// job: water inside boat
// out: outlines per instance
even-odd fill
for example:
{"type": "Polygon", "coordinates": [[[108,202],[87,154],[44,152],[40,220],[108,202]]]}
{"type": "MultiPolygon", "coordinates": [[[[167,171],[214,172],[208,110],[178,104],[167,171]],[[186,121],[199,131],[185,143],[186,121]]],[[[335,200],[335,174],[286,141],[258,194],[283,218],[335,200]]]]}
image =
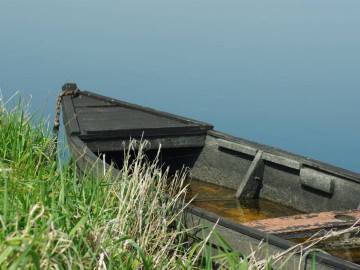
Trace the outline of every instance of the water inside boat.
{"type": "Polygon", "coordinates": [[[360,264],[360,247],[354,248],[349,248],[343,247],[345,248],[329,249],[328,250],[324,249],[324,250],[332,255],[345,260],[358,264],[360,264]]]}
{"type": "MultiPolygon", "coordinates": [[[[240,223],[270,218],[271,218],[301,214],[304,212],[299,211],[265,199],[253,199],[239,200],[235,198],[235,190],[213,184],[195,180],[187,180],[185,184],[188,184],[186,199],[189,200],[193,198],[192,204],[198,207],[227,219],[240,223]]],[[[330,239],[325,242],[320,244],[318,247],[332,255],[348,261],[360,264],[360,238],[354,238],[350,240],[346,239],[347,235],[344,235],[342,238],[330,239]]],[[[307,239],[293,239],[292,241],[299,243],[303,242],[307,239]]]]}
{"type": "Polygon", "coordinates": [[[258,199],[260,198],[241,200],[235,198],[235,191],[232,189],[201,181],[194,180],[188,181],[187,200],[194,198],[192,202],[193,205],[213,213],[220,216],[238,223],[264,219],[277,217],[294,215],[304,213],[299,211],[282,205],[265,199],[258,199]]]}

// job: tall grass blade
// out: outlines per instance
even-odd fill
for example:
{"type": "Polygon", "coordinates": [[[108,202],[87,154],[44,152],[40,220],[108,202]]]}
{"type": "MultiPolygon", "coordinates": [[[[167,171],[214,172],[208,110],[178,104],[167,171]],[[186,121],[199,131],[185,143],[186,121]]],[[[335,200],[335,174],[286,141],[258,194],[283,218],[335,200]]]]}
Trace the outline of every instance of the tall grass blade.
{"type": "Polygon", "coordinates": [[[77,223],[74,227],[70,232],[69,234],[70,238],[73,238],[78,230],[87,222],[88,218],[87,216],[83,216],[77,223]]]}
{"type": "Polygon", "coordinates": [[[2,266],[4,262],[8,261],[8,258],[11,254],[13,252],[14,248],[10,246],[7,247],[3,250],[2,251],[0,255],[0,266],[2,266]]]}
{"type": "Polygon", "coordinates": [[[34,267],[36,270],[40,270],[41,268],[40,263],[40,259],[37,253],[36,253],[32,251],[30,251],[29,254],[31,256],[34,267]]]}
{"type": "Polygon", "coordinates": [[[137,243],[131,239],[128,240],[131,245],[137,250],[141,257],[143,265],[146,270],[150,270],[151,269],[148,261],[147,260],[145,253],[143,251],[137,243]]]}

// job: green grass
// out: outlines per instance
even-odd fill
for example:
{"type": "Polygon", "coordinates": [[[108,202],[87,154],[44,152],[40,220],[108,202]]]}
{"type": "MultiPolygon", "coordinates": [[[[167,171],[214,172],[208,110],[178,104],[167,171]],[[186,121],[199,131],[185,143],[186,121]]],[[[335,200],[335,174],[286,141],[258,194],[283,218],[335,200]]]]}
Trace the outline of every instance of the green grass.
{"type": "Polygon", "coordinates": [[[174,176],[174,185],[169,188],[167,184],[167,173],[158,168],[156,162],[148,164],[141,149],[135,161],[127,159],[118,181],[109,174],[100,179],[95,179],[90,176],[79,177],[74,163],[68,162],[61,165],[61,159],[56,162],[55,157],[61,155],[55,151],[55,142],[45,121],[33,114],[29,115],[25,104],[20,99],[16,107],[9,110],[5,104],[0,105],[0,232],[0,269],[87,269],[91,268],[110,269],[158,268],[177,269],[179,265],[197,265],[187,258],[186,239],[186,229],[182,228],[182,214],[179,202],[184,200],[185,191],[174,187],[183,181],[183,175],[174,176]]]}

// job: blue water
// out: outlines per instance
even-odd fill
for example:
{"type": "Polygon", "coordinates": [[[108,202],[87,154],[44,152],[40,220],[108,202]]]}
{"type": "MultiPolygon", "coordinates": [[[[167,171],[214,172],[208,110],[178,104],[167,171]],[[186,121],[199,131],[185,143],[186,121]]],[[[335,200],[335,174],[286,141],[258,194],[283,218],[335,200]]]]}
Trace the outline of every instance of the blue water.
{"type": "Polygon", "coordinates": [[[43,0],[39,1],[2,1],[0,5],[0,88],[5,98],[10,96],[17,90],[33,96],[33,109],[38,110],[45,106],[45,112],[52,118],[57,95],[63,82],[77,82],[79,89],[95,91],[105,95],[215,124],[216,129],[251,140],[274,146],[355,171],[360,173],[360,122],[360,31],[360,1],[309,0],[305,1],[252,1],[248,0],[226,1],[199,0],[165,1],[63,1],[43,0]]]}

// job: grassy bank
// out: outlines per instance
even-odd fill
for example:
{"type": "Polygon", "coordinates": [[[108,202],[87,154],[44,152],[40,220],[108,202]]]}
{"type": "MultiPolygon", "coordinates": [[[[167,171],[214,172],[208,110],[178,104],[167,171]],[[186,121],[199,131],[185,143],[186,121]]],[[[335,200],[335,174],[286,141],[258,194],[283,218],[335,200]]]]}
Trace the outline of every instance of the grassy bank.
{"type": "MultiPolygon", "coordinates": [[[[51,132],[50,124],[40,116],[28,113],[29,105],[21,101],[21,97],[15,95],[16,105],[8,106],[0,96],[0,256],[0,269],[180,269],[213,269],[212,258],[204,241],[189,245],[187,238],[188,230],[183,225],[183,208],[185,196],[185,189],[179,189],[183,184],[185,174],[175,175],[169,185],[167,172],[161,169],[157,161],[148,162],[143,152],[146,142],[142,143],[135,159],[125,158],[124,165],[117,180],[110,173],[99,179],[95,179],[90,175],[80,175],[74,162],[61,159],[63,149],[56,149],[56,141],[51,132]]],[[[227,251],[218,256],[218,262],[235,258],[233,264],[240,265],[238,252],[227,251]]],[[[130,158],[130,153],[123,154],[130,158]]]]}
{"type": "MultiPolygon", "coordinates": [[[[198,257],[196,250],[186,249],[185,229],[181,227],[181,210],[178,203],[184,200],[184,191],[166,185],[167,174],[161,171],[155,163],[148,164],[141,150],[134,162],[127,160],[119,180],[115,181],[109,174],[100,179],[94,179],[89,176],[79,177],[74,163],[68,162],[64,164],[55,161],[55,157],[62,154],[55,151],[55,142],[45,121],[27,113],[26,105],[19,100],[18,106],[8,109],[4,102],[0,106],[0,206],[0,269],[32,268],[37,269],[86,269],[93,268],[108,269],[139,268],[150,269],[157,268],[176,269],[180,266],[191,269],[198,257]]],[[[178,175],[173,183],[181,184],[183,177],[178,175]]]]}

